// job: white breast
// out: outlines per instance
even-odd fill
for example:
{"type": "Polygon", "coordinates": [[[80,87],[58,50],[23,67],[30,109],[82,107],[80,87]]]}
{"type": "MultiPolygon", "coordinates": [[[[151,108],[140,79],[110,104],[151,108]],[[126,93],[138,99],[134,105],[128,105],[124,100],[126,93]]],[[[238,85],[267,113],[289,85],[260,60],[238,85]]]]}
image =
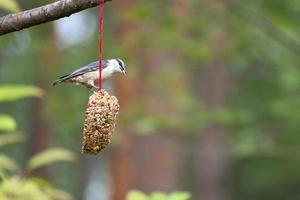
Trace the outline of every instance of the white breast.
{"type": "MultiPolygon", "coordinates": [[[[102,79],[106,79],[110,77],[111,77],[114,72],[114,70],[112,66],[110,66],[106,67],[106,68],[102,70],[102,79]]],[[[98,74],[99,76],[99,71],[98,74]]]]}

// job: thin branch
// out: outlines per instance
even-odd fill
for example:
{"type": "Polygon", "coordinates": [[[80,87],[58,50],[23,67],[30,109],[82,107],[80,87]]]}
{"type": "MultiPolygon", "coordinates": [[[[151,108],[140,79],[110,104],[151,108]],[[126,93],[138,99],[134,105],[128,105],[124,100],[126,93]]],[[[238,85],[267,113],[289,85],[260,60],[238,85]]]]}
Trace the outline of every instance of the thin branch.
{"type": "MultiPolygon", "coordinates": [[[[53,3],[25,11],[0,17],[0,35],[3,35],[12,32],[18,31],[29,27],[48,22],[69,16],[73,14],[89,8],[98,6],[101,2],[98,0],[60,0],[53,3]]],[[[110,0],[105,0],[105,2],[112,1],[110,0]]]]}

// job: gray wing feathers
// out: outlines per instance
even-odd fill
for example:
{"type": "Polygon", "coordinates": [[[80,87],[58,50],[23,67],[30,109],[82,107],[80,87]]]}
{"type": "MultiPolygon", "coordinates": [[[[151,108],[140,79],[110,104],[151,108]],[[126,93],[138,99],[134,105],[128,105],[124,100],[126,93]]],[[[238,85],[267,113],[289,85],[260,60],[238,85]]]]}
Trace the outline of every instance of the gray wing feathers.
{"type": "MultiPolygon", "coordinates": [[[[79,75],[85,74],[85,73],[98,70],[99,68],[98,69],[99,63],[99,61],[94,61],[96,62],[93,62],[83,67],[76,70],[70,74],[70,76],[75,77],[79,75]]],[[[107,67],[108,61],[104,60],[102,62],[103,69],[107,67]]]]}
{"type": "MultiPolygon", "coordinates": [[[[55,85],[62,82],[70,79],[81,75],[86,73],[89,72],[95,71],[99,69],[99,61],[95,61],[76,70],[70,74],[61,77],[52,83],[55,85]]],[[[103,69],[105,69],[108,65],[108,60],[103,60],[102,63],[103,69]]]]}

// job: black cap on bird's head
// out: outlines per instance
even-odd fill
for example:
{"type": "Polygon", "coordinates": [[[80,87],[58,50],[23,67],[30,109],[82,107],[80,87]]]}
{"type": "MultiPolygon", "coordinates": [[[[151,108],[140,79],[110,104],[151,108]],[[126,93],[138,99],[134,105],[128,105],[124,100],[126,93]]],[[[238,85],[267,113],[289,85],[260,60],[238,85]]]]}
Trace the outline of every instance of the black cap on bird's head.
{"type": "Polygon", "coordinates": [[[116,60],[118,63],[120,71],[122,74],[126,75],[126,70],[125,65],[123,61],[121,59],[117,58],[116,60]]]}

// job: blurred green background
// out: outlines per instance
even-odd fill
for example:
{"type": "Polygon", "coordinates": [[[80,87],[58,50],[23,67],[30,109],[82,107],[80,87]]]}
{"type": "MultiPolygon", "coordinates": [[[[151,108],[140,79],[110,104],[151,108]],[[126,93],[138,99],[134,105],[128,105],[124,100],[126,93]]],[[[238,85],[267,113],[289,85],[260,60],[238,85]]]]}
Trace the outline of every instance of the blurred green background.
{"type": "MultiPolygon", "coordinates": [[[[105,200],[137,200],[151,199],[156,200],[183,200],[187,199],[204,200],[267,200],[298,199],[300,195],[300,114],[299,110],[300,102],[300,0],[170,0],[160,1],[138,0],[114,0],[105,4],[104,35],[104,58],[122,58],[127,66],[127,76],[116,75],[104,85],[106,89],[119,98],[121,110],[112,144],[96,156],[81,155],[80,150],[85,108],[90,92],[79,86],[68,84],[52,87],[50,83],[58,77],[67,73],[98,58],[98,8],[89,9],[60,20],[1,36],[0,43],[0,170],[1,179],[0,197],[6,199],[23,199],[27,200],[62,199],[105,200]],[[49,163],[62,160],[66,162],[49,163]]],[[[15,0],[0,0],[1,16],[19,10],[27,10],[53,1],[15,0]]]]}

